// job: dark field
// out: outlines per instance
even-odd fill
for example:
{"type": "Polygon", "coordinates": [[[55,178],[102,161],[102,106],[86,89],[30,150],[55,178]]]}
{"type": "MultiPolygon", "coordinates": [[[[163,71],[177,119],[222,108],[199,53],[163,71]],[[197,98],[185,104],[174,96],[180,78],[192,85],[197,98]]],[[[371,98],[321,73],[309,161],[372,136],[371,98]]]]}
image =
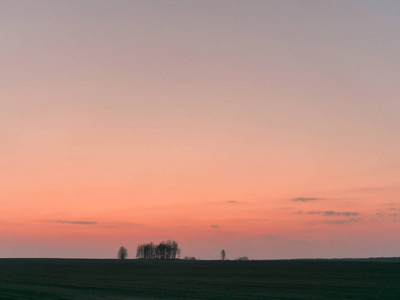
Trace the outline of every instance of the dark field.
{"type": "Polygon", "coordinates": [[[91,260],[63,259],[0,259],[0,299],[400,299],[400,262],[394,262],[314,260],[306,261],[287,260],[283,261],[188,261],[178,260],[174,261],[158,260],[91,260]]]}

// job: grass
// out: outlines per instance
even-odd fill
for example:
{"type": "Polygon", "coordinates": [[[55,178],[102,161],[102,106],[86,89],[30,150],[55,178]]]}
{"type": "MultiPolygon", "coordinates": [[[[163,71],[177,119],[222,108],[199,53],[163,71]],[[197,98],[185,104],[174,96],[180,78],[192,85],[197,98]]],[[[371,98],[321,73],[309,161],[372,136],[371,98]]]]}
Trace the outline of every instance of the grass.
{"type": "Polygon", "coordinates": [[[292,260],[276,261],[210,261],[124,260],[34,259],[0,259],[0,299],[169,299],[400,299],[400,262],[315,260],[303,261],[292,260]]]}

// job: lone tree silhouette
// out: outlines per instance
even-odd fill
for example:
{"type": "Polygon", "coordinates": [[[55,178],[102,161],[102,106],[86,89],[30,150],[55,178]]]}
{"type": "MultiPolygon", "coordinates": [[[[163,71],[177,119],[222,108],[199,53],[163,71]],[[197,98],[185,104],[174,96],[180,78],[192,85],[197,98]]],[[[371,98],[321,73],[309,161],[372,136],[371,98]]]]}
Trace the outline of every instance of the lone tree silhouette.
{"type": "Polygon", "coordinates": [[[225,250],[222,250],[220,254],[221,255],[221,259],[224,260],[225,260],[226,256],[225,250]]]}
{"type": "Polygon", "coordinates": [[[122,246],[119,249],[118,253],[117,254],[118,258],[122,260],[126,258],[128,256],[128,252],[126,248],[122,246]]]}

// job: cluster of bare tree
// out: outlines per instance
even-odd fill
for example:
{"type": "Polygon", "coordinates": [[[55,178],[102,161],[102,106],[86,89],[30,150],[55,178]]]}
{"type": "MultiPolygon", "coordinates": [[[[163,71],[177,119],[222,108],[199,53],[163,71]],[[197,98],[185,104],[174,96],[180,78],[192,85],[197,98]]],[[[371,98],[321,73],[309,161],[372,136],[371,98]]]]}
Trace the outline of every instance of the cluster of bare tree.
{"type": "Polygon", "coordinates": [[[186,256],[182,259],[185,260],[189,260],[194,261],[198,259],[195,257],[190,257],[186,256]]]}
{"type": "Polygon", "coordinates": [[[180,249],[177,242],[169,240],[166,242],[163,241],[157,245],[152,243],[142,244],[137,247],[136,254],[136,258],[147,259],[152,259],[156,258],[163,259],[174,259],[180,256],[180,249]]]}
{"type": "Polygon", "coordinates": [[[240,257],[235,260],[242,261],[247,261],[250,259],[246,256],[242,256],[244,257],[240,257]]]}

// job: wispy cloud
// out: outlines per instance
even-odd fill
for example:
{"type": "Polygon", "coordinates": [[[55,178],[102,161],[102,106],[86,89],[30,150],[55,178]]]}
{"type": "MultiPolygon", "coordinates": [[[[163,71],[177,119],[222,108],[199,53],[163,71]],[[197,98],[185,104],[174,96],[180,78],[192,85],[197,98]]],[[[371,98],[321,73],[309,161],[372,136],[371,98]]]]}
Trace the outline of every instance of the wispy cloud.
{"type": "Polygon", "coordinates": [[[353,216],[357,216],[361,215],[357,212],[343,212],[329,211],[325,211],[321,213],[326,216],[344,216],[348,217],[353,216]]]}
{"type": "Polygon", "coordinates": [[[345,212],[331,211],[313,211],[305,212],[301,211],[297,211],[293,213],[295,214],[299,214],[316,215],[321,215],[330,217],[332,216],[336,216],[355,217],[360,215],[360,213],[359,212],[343,211],[345,212]]]}
{"type": "Polygon", "coordinates": [[[78,220],[59,219],[57,220],[52,219],[54,220],[40,220],[43,222],[56,223],[61,224],[82,225],[97,225],[102,228],[111,228],[109,229],[116,228],[121,228],[140,227],[144,226],[146,225],[141,223],[127,222],[100,222],[96,221],[78,220]]]}
{"type": "Polygon", "coordinates": [[[303,203],[312,201],[323,200],[323,198],[311,197],[299,197],[295,198],[291,198],[290,200],[296,202],[303,202],[303,203]]]}
{"type": "Polygon", "coordinates": [[[286,243],[294,245],[306,244],[308,242],[304,240],[300,240],[294,239],[292,240],[287,238],[287,237],[280,235],[275,235],[271,234],[269,235],[265,235],[263,239],[269,242],[273,242],[286,243]]]}
{"type": "Polygon", "coordinates": [[[128,227],[126,228],[132,227],[136,227],[143,226],[145,225],[141,223],[127,222],[114,222],[112,223],[102,223],[102,227],[109,228],[121,228],[128,227]]]}
{"type": "Polygon", "coordinates": [[[332,220],[326,221],[323,223],[328,224],[340,225],[344,224],[355,223],[359,221],[361,219],[359,218],[349,218],[351,219],[341,220],[332,220]]]}
{"type": "Polygon", "coordinates": [[[400,183],[397,183],[397,184],[382,186],[375,186],[360,188],[349,189],[345,191],[354,192],[365,192],[369,193],[378,192],[384,192],[399,191],[400,189],[400,183]]]}
{"type": "MultiPolygon", "coordinates": [[[[319,215],[330,218],[335,217],[344,217],[343,219],[335,220],[326,220],[322,222],[325,224],[334,224],[338,225],[345,224],[354,223],[359,221],[362,220],[362,219],[359,212],[345,211],[336,211],[328,210],[326,211],[310,211],[306,212],[302,211],[297,211],[293,213],[295,214],[312,215],[319,215]]],[[[309,224],[312,225],[316,225],[314,224],[309,224]]]]}
{"type": "Polygon", "coordinates": [[[386,217],[396,217],[400,215],[400,209],[399,209],[395,207],[391,207],[381,211],[379,211],[373,215],[381,218],[386,217]]]}
{"type": "Polygon", "coordinates": [[[98,222],[92,221],[77,221],[61,220],[56,220],[58,221],[54,221],[52,222],[66,224],[85,225],[93,225],[98,224],[98,222]]]}
{"type": "Polygon", "coordinates": [[[211,228],[216,229],[220,227],[217,225],[211,225],[211,228]]]}
{"type": "Polygon", "coordinates": [[[239,201],[231,200],[227,201],[226,202],[226,203],[235,204],[239,203],[239,201]]]}
{"type": "Polygon", "coordinates": [[[279,240],[284,238],[284,236],[278,235],[265,235],[264,238],[265,240],[270,241],[279,240]]]}
{"type": "Polygon", "coordinates": [[[299,244],[305,244],[308,242],[304,240],[290,240],[289,243],[298,245],[299,244]]]}
{"type": "Polygon", "coordinates": [[[310,215],[319,214],[323,213],[320,211],[310,211],[306,213],[306,214],[310,215]]]}
{"type": "Polygon", "coordinates": [[[336,213],[336,215],[341,216],[339,215],[348,216],[358,216],[361,214],[358,212],[338,212],[340,213],[336,213]]]}

